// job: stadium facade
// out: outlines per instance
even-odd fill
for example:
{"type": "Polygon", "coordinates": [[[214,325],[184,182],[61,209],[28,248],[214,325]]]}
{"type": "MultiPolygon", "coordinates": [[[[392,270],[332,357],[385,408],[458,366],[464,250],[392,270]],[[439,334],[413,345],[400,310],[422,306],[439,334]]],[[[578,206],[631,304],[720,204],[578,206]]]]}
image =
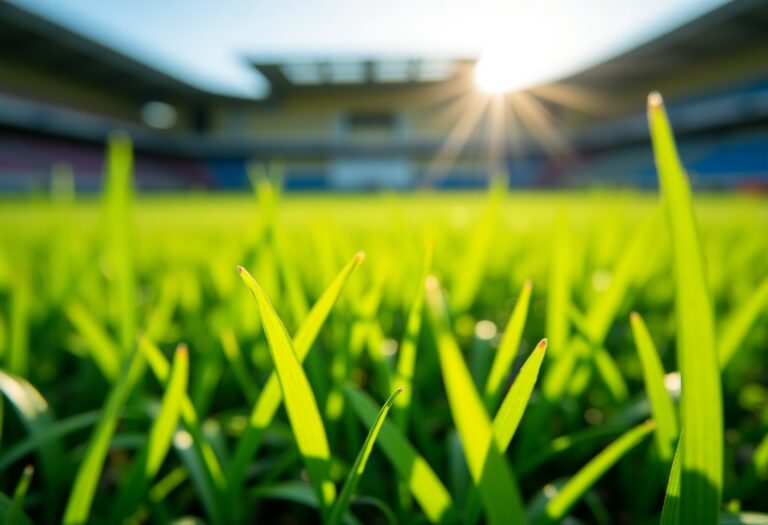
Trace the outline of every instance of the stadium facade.
{"type": "Polygon", "coordinates": [[[105,138],[112,129],[128,130],[135,143],[137,180],[143,188],[197,187],[235,189],[246,186],[249,161],[280,161],[287,189],[319,190],[433,187],[452,188],[484,186],[489,170],[504,168],[513,186],[653,185],[655,181],[643,106],[648,91],[661,90],[667,99],[684,160],[699,188],[768,187],[768,1],[741,0],[729,3],[663,35],[573,75],[510,97],[519,97],[517,103],[502,102],[503,118],[494,117],[493,101],[478,94],[473,79],[475,60],[462,58],[398,59],[311,59],[276,62],[251,59],[252,66],[270,82],[270,95],[260,100],[222,96],[195,87],[5,1],[0,8],[0,190],[29,190],[46,186],[52,164],[62,160],[72,165],[81,189],[100,186],[105,138]]]}

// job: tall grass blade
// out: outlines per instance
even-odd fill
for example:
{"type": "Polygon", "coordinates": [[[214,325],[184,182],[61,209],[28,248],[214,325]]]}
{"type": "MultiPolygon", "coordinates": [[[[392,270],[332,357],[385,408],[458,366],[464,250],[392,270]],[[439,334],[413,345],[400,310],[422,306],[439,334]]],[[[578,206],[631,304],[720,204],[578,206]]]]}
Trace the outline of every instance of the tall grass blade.
{"type": "Polygon", "coordinates": [[[171,446],[180,417],[182,402],[186,395],[189,365],[188,351],[186,345],[179,345],[176,350],[169,380],[158,411],[151,426],[146,443],[139,453],[113,506],[111,522],[118,523],[137,507],[149,489],[152,481],[157,474],[171,446]]]}
{"type": "Polygon", "coordinates": [[[109,136],[106,165],[106,185],[104,195],[105,213],[105,244],[109,260],[111,280],[110,292],[117,309],[113,314],[118,326],[120,349],[125,357],[133,346],[137,328],[136,291],[132,236],[133,182],[133,160],[132,143],[128,134],[122,131],[115,131],[109,136]]]}
{"type": "Polygon", "coordinates": [[[680,525],[680,505],[681,483],[681,471],[682,455],[681,451],[683,440],[681,435],[674,456],[671,467],[662,510],[660,525],[680,525]]]}
{"type": "MultiPolygon", "coordinates": [[[[529,400],[545,355],[547,341],[543,338],[526,361],[504,399],[501,406],[494,419],[492,424],[495,441],[500,453],[505,453],[518,427],[529,400]]],[[[477,496],[477,491],[473,490],[470,494],[466,508],[467,522],[475,523],[479,512],[477,496]]]]}
{"type": "Polygon", "coordinates": [[[703,258],[695,223],[690,187],[677,153],[672,132],[660,94],[652,93],[648,100],[651,135],[662,194],[666,208],[673,246],[673,260],[676,288],[676,307],[678,327],[677,353],[682,383],[681,406],[682,426],[685,430],[682,440],[681,521],[682,525],[709,525],[718,523],[722,489],[723,463],[723,422],[719,364],[715,340],[713,312],[707,284],[703,258]]]}
{"type": "Polygon", "coordinates": [[[547,295],[546,324],[546,333],[548,337],[551,357],[557,357],[565,352],[570,330],[568,310],[571,300],[571,253],[567,217],[564,211],[560,211],[556,219],[554,237],[552,244],[552,252],[547,295]]]}
{"type": "Polygon", "coordinates": [[[499,451],[505,452],[520,423],[537,380],[547,347],[547,339],[542,339],[526,361],[504,399],[493,421],[493,431],[499,451]]]}
{"type": "MultiPolygon", "coordinates": [[[[208,502],[206,506],[212,516],[217,517],[221,511],[217,506],[217,502],[221,500],[226,489],[227,483],[223,470],[213,449],[204,435],[197,411],[187,393],[182,392],[180,409],[182,420],[187,431],[177,431],[176,436],[189,436],[190,440],[182,439],[178,440],[183,444],[189,440],[188,447],[183,447],[176,443],[176,449],[182,451],[182,459],[189,464],[194,464],[193,477],[197,489],[204,501],[208,502]]],[[[168,388],[171,371],[171,367],[164,355],[147,337],[139,337],[139,348],[153,373],[160,383],[168,388]]]]}
{"type": "Polygon", "coordinates": [[[6,515],[4,523],[7,525],[15,525],[20,521],[23,513],[23,502],[30,485],[34,471],[33,465],[27,465],[24,469],[15,489],[11,507],[6,515]]]}
{"type": "MultiPolygon", "coordinates": [[[[268,379],[251,412],[248,427],[238,443],[227,477],[234,494],[241,485],[251,459],[257,452],[265,429],[269,426],[282,400],[282,394],[277,376],[274,371],[268,379]]],[[[362,262],[364,255],[360,251],[342,269],[315,304],[298,330],[294,339],[293,347],[300,363],[306,358],[323,324],[344,287],[352,271],[362,262]]]]}
{"type": "Polygon", "coordinates": [[[521,522],[525,519],[521,497],[513,475],[495,442],[492,425],[456,342],[451,334],[446,305],[437,278],[429,277],[426,287],[426,297],[430,321],[436,341],[443,378],[452,415],[461,439],[471,476],[479,492],[490,523],[494,525],[515,522],[521,522]]]}
{"type": "Polygon", "coordinates": [[[603,475],[609,469],[627,453],[636,446],[654,429],[653,421],[648,421],[630,430],[611,444],[592,459],[566,482],[560,491],[546,504],[544,512],[535,523],[539,525],[558,523],[565,518],[568,512],[603,475]]]}
{"type": "Polygon", "coordinates": [[[721,369],[725,369],[742,347],[743,342],[755,322],[768,305],[768,278],[765,278],[751,296],[732,315],[724,320],[721,326],[718,343],[718,355],[721,369]]]}
{"type": "Polygon", "coordinates": [[[371,427],[360,451],[354,463],[351,468],[337,500],[332,509],[328,523],[331,525],[337,525],[347,511],[351,497],[365,468],[366,464],[387,414],[398,396],[403,391],[402,387],[394,391],[386,401],[380,410],[374,423],[371,427]]]}
{"type": "Polygon", "coordinates": [[[330,465],[331,457],[325,430],[314,394],[295,351],[291,339],[269,300],[257,283],[244,268],[238,266],[238,271],[257,301],[264,329],[268,338],[270,351],[279,382],[292,430],[320,502],[324,517],[336,498],[336,489],[330,477],[330,465]]]}
{"type": "Polygon", "coordinates": [[[523,286],[519,297],[511,314],[497,351],[494,358],[488,378],[485,385],[484,394],[486,406],[490,412],[495,409],[502,392],[503,382],[509,377],[511,365],[518,351],[528,312],[532,288],[532,281],[526,281],[523,286]]]}
{"type": "Polygon", "coordinates": [[[608,425],[603,425],[595,427],[590,427],[567,435],[559,436],[530,454],[523,456],[515,465],[517,474],[522,477],[532,472],[538,467],[560,455],[573,454],[578,448],[587,445],[595,446],[598,441],[606,437],[612,437],[626,431],[626,426],[608,425]]]}
{"type": "MultiPolygon", "coordinates": [[[[25,380],[0,370],[0,391],[10,403],[28,434],[27,441],[39,443],[50,434],[52,427],[56,422],[47,402],[35,387],[25,380]]],[[[37,452],[42,468],[44,478],[55,485],[63,479],[65,467],[64,459],[64,448],[61,440],[57,438],[49,442],[44,446],[37,446],[37,452]]],[[[8,462],[3,462],[2,470],[7,466],[8,462]]],[[[2,457],[7,457],[9,450],[2,457]]]]}
{"type": "Polygon", "coordinates": [[[86,452],[85,458],[80,465],[68,500],[63,519],[63,525],[79,525],[88,521],[91,507],[108,449],[119,418],[125,404],[134,386],[144,373],[145,363],[141,354],[137,350],[128,361],[125,372],[113,387],[105,403],[99,423],[92,433],[86,452]]]}
{"type": "Polygon", "coordinates": [[[469,244],[464,251],[464,255],[460,263],[455,266],[456,275],[454,281],[456,285],[451,298],[451,311],[459,313],[465,312],[472,306],[485,274],[490,252],[495,236],[495,225],[498,219],[499,210],[507,194],[507,180],[499,178],[492,181],[488,193],[488,199],[482,214],[470,237],[469,244]]]}
{"type": "MultiPolygon", "coordinates": [[[[392,422],[384,420],[376,443],[383,451],[397,472],[401,481],[405,483],[431,523],[449,523],[455,519],[455,511],[450,494],[434,471],[392,422]]],[[[373,400],[354,386],[350,385],[345,388],[345,393],[353,409],[362,423],[370,428],[377,419],[378,408],[373,400]]]]}
{"type": "Polygon", "coordinates": [[[56,448],[56,444],[50,443],[75,432],[90,427],[99,419],[100,413],[96,411],[79,413],[78,415],[52,422],[45,428],[45,432],[38,432],[30,435],[24,440],[4,450],[0,457],[0,472],[4,471],[10,466],[37,448],[41,450],[56,448]]]}
{"type": "Polygon", "coordinates": [[[149,478],[153,478],[158,471],[169,449],[180,418],[182,404],[185,394],[188,380],[189,360],[189,354],[186,345],[179,345],[176,351],[167,387],[160,408],[148,437],[148,454],[145,471],[145,475],[149,478]]]}
{"type": "Polygon", "coordinates": [[[737,514],[722,514],[720,518],[720,525],[768,525],[768,514],[749,512],[744,512],[737,514]]]}
{"type": "Polygon", "coordinates": [[[10,340],[8,349],[7,366],[10,372],[21,377],[27,377],[29,370],[29,333],[30,329],[29,322],[30,304],[31,295],[28,270],[24,269],[16,278],[13,284],[10,311],[10,340]]]}
{"type": "Polygon", "coordinates": [[[675,445],[679,432],[679,427],[676,413],[672,399],[664,384],[664,371],[654,344],[642,318],[638,313],[634,312],[631,315],[631,325],[636,347],[641,361],[646,391],[650,402],[653,418],[656,423],[655,436],[660,458],[667,464],[671,463],[674,455],[675,445]]]}
{"type": "Polygon", "coordinates": [[[226,358],[229,363],[238,384],[250,407],[255,402],[258,396],[258,389],[251,378],[233,331],[228,329],[223,331],[220,336],[221,347],[226,358]]]}
{"type": "MultiPolygon", "coordinates": [[[[299,504],[314,509],[319,510],[319,506],[316,493],[305,482],[291,481],[287,481],[272,485],[262,486],[249,493],[259,499],[275,499],[284,501],[293,504],[299,504]]],[[[341,523],[348,525],[362,525],[357,519],[348,512],[341,519],[341,523]]]]}
{"type": "Polygon", "coordinates": [[[74,300],[65,307],[65,313],[70,321],[85,341],[93,361],[108,381],[114,382],[119,374],[122,353],[109,334],[90,313],[83,304],[74,300]]]}
{"type": "Polygon", "coordinates": [[[586,332],[591,342],[596,346],[600,346],[604,344],[607,333],[615,319],[621,305],[634,281],[640,273],[639,267],[646,263],[643,255],[647,253],[649,244],[658,230],[661,214],[656,210],[640,227],[624,250],[611,274],[611,282],[607,290],[601,294],[588,311],[584,321],[586,332]]]}
{"type": "Polygon", "coordinates": [[[431,268],[433,253],[433,245],[429,244],[427,248],[419,284],[408,315],[405,332],[399,352],[394,378],[394,382],[404,388],[403,393],[396,399],[394,409],[394,417],[401,429],[407,428],[407,417],[412,398],[412,382],[415,369],[418,340],[422,324],[424,300],[424,284],[431,268]]]}

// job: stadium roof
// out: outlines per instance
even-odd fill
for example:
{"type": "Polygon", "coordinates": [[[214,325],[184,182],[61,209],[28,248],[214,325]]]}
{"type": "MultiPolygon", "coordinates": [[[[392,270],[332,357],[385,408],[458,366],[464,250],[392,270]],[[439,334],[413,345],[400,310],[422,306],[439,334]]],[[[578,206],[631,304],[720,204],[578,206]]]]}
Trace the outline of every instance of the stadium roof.
{"type": "Polygon", "coordinates": [[[55,74],[63,76],[75,76],[90,84],[112,92],[117,92],[128,98],[142,101],[162,98],[192,102],[210,98],[212,95],[116,50],[99,43],[52,21],[5,1],[0,2],[0,55],[5,55],[16,63],[33,64],[55,74]]]}
{"type": "MultiPolygon", "coordinates": [[[[662,35],[569,77],[563,80],[567,82],[611,89],[619,89],[636,84],[640,81],[646,82],[695,63],[705,63],[711,59],[724,56],[736,56],[741,48],[753,47],[760,41],[768,45],[768,2],[761,0],[734,0],[662,35]]],[[[768,59],[761,65],[768,74],[768,59]]]]}
{"type": "Polygon", "coordinates": [[[304,92],[332,88],[369,88],[374,84],[388,87],[417,85],[444,82],[470,74],[476,59],[427,59],[391,58],[378,60],[368,59],[323,60],[319,59],[289,60],[284,62],[252,60],[252,65],[269,81],[271,88],[270,96],[273,97],[286,92],[304,92]]]}

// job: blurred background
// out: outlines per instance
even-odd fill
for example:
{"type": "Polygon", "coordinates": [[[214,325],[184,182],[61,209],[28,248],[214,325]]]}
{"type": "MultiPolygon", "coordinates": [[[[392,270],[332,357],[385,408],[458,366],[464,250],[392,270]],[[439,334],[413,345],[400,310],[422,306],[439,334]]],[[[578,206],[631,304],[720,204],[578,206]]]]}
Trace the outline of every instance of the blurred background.
{"type": "Polygon", "coordinates": [[[504,173],[511,187],[654,187],[656,182],[644,110],[646,93],[657,89],[665,95],[684,161],[697,189],[768,190],[768,1],[685,0],[637,2],[348,2],[344,1],[224,2],[138,1],[16,0],[0,2],[0,192],[35,192],[48,187],[52,164],[62,160],[73,168],[78,192],[101,188],[105,139],[112,129],[126,130],[134,141],[136,184],[142,190],[208,189],[236,190],[248,187],[248,162],[264,161],[281,173],[286,191],[354,191],[431,188],[458,189],[486,187],[489,173],[504,173]]]}

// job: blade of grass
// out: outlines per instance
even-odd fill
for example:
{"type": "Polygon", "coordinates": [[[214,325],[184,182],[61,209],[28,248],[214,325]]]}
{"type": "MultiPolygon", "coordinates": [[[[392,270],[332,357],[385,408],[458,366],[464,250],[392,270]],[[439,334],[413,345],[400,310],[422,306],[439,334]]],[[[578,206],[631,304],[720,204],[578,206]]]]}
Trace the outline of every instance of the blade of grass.
{"type": "MultiPolygon", "coordinates": [[[[542,339],[524,364],[504,399],[501,406],[494,419],[492,424],[495,441],[500,452],[505,453],[518,427],[528,403],[539,373],[546,352],[547,340],[542,339]]],[[[468,523],[475,523],[480,509],[476,490],[472,490],[469,496],[466,513],[468,523]]]]}
{"type": "Polygon", "coordinates": [[[677,153],[671,128],[665,112],[661,95],[652,92],[648,101],[649,120],[655,158],[673,245],[673,260],[676,290],[676,306],[678,329],[678,360],[682,381],[681,406],[682,426],[685,430],[682,447],[682,467],[680,516],[682,525],[708,525],[718,523],[721,499],[723,468],[723,421],[719,363],[715,341],[713,312],[707,284],[703,258],[696,228],[690,187],[677,153]]]}
{"type": "Polygon", "coordinates": [[[494,440],[492,425],[456,342],[450,332],[447,309],[439,283],[435,277],[429,277],[426,286],[426,298],[433,335],[435,336],[442,373],[452,415],[461,439],[471,476],[479,492],[490,523],[499,524],[525,521],[522,500],[512,473],[494,440]]]}
{"type": "Polygon", "coordinates": [[[133,174],[133,160],[132,143],[128,134],[122,131],[115,131],[109,137],[107,150],[106,171],[106,185],[104,193],[105,243],[111,269],[110,292],[117,309],[114,313],[118,326],[120,347],[123,357],[128,354],[133,345],[137,329],[136,290],[132,242],[133,174]]]}
{"type": "Polygon", "coordinates": [[[493,421],[493,430],[497,445],[500,451],[506,451],[520,423],[537,380],[547,347],[547,339],[542,339],[528,358],[524,364],[514,382],[507,393],[493,421]]]}
{"type": "MultiPolygon", "coordinates": [[[[303,482],[293,481],[289,481],[267,486],[262,486],[249,493],[259,499],[276,499],[285,501],[291,503],[303,505],[310,508],[315,509],[319,508],[316,494],[310,486],[303,482]]],[[[342,523],[349,525],[360,525],[359,521],[348,512],[342,519],[342,523]]]]}
{"type": "Polygon", "coordinates": [[[140,352],[136,351],[129,360],[125,372],[113,387],[105,403],[99,423],[92,433],[87,449],[85,457],[79,467],[66,508],[63,519],[63,525],[79,525],[87,522],[97,485],[114,431],[123,408],[135,384],[144,373],[145,363],[140,352]]]}
{"type": "Polygon", "coordinates": [[[247,366],[241,352],[233,331],[230,328],[221,332],[220,337],[221,347],[239,386],[248,403],[249,407],[254,404],[258,396],[258,389],[251,379],[247,366]]]}
{"type": "Polygon", "coordinates": [[[681,451],[683,440],[681,435],[673,459],[670,470],[670,474],[665,494],[660,522],[660,525],[680,525],[680,500],[681,478],[681,461],[682,455],[681,451]]]}
{"type": "Polygon", "coordinates": [[[642,318],[637,312],[632,312],[631,317],[631,326],[642,368],[645,384],[646,392],[650,402],[653,418],[656,423],[655,437],[660,457],[666,464],[670,464],[673,458],[675,445],[679,432],[677,417],[673,402],[664,384],[664,371],[654,344],[642,318]]]}
{"type": "Polygon", "coordinates": [[[576,448],[582,445],[589,444],[593,444],[599,440],[606,437],[612,437],[626,431],[626,426],[614,426],[603,425],[596,427],[589,427],[583,430],[577,431],[571,434],[560,436],[552,440],[535,452],[523,457],[516,464],[516,471],[521,477],[533,472],[539,466],[553,459],[559,455],[568,453],[573,454],[576,448]]]}
{"type": "Polygon", "coordinates": [[[722,322],[718,346],[718,351],[720,367],[724,370],[730,363],[739,350],[744,348],[742,344],[750,329],[768,304],[768,278],[766,278],[743,304],[729,317],[722,322]]]}
{"type": "MultiPolygon", "coordinates": [[[[41,440],[49,435],[56,421],[48,403],[34,386],[25,380],[0,370],[0,391],[10,403],[29,436],[25,442],[41,440]]],[[[64,448],[60,439],[56,438],[44,446],[37,446],[37,452],[42,468],[43,477],[49,482],[55,485],[63,481],[65,468],[64,457],[64,448]]],[[[2,456],[7,457],[7,453],[2,456]]]]}
{"type": "Polygon", "coordinates": [[[238,266],[238,271],[257,301],[264,329],[268,338],[270,351],[279,382],[292,430],[308,471],[312,483],[317,493],[322,515],[326,516],[336,497],[336,489],[330,477],[330,466],[331,456],[323,423],[314,394],[295,351],[291,339],[269,300],[257,283],[244,268],[238,266]]]}
{"type": "Polygon", "coordinates": [[[395,402],[393,417],[401,429],[407,429],[408,413],[412,398],[412,384],[416,360],[418,340],[422,325],[424,298],[424,284],[431,267],[433,254],[433,246],[431,242],[426,250],[419,284],[410,309],[406,323],[406,328],[399,352],[394,379],[395,384],[400,385],[404,388],[404,392],[399,396],[395,402]]]}
{"type": "Polygon", "coordinates": [[[188,379],[189,360],[187,346],[182,344],[177,347],[168,382],[158,412],[150,429],[146,443],[138,455],[112,507],[111,523],[122,523],[124,517],[137,508],[150,487],[152,481],[157,474],[170,448],[180,417],[182,402],[186,395],[186,387],[188,379]]]}
{"type": "Polygon", "coordinates": [[[620,405],[629,397],[629,390],[622,374],[621,369],[612,356],[604,347],[600,346],[592,348],[592,356],[594,361],[595,367],[615,402],[620,405]]]}
{"type": "MultiPolygon", "coordinates": [[[[449,523],[455,518],[455,512],[450,494],[430,466],[408,441],[394,423],[384,420],[376,444],[380,447],[398,473],[399,477],[408,487],[414,498],[419,504],[430,523],[449,523]]],[[[362,424],[369,427],[376,421],[379,409],[371,398],[351,384],[344,388],[349,402],[362,424]]]]}
{"type": "MultiPolygon", "coordinates": [[[[207,439],[205,439],[197,412],[187,393],[183,392],[181,398],[181,416],[191,441],[188,448],[194,449],[198,468],[194,471],[201,474],[194,480],[204,500],[212,502],[208,507],[213,516],[218,516],[219,511],[214,503],[220,499],[225,491],[227,485],[225,476],[219,461],[207,439]]],[[[141,336],[139,340],[139,349],[158,381],[168,389],[171,373],[171,367],[168,361],[159,349],[146,337],[141,336]]]]}
{"type": "Polygon", "coordinates": [[[402,386],[392,393],[381,408],[374,423],[371,427],[360,451],[355,461],[350,470],[339,496],[334,505],[330,515],[329,525],[337,525],[348,510],[350,499],[364,470],[374,444],[390,408],[399,394],[403,391],[402,386]]]}
{"type": "Polygon", "coordinates": [[[27,465],[24,469],[14,491],[14,494],[11,506],[5,518],[5,525],[14,525],[20,521],[20,517],[23,513],[23,502],[31,482],[34,471],[33,465],[27,465]]]}
{"type": "Polygon", "coordinates": [[[456,273],[455,278],[456,288],[451,298],[451,310],[460,313],[466,312],[472,305],[485,275],[490,252],[495,238],[495,225],[498,219],[499,210],[507,194],[507,186],[506,179],[497,179],[492,182],[487,194],[487,203],[479,220],[474,228],[460,263],[455,266],[456,273]]]}
{"type": "Polygon", "coordinates": [[[485,386],[484,395],[487,410],[495,410],[502,391],[502,382],[509,377],[511,366],[519,347],[528,312],[532,288],[532,281],[526,281],[523,286],[519,297],[511,314],[497,351],[485,386]]]}
{"type": "Polygon", "coordinates": [[[749,512],[744,512],[737,514],[721,514],[720,519],[720,525],[768,525],[768,514],[749,512]]]}
{"type": "Polygon", "coordinates": [[[25,269],[18,274],[13,283],[10,310],[10,340],[8,348],[7,367],[10,372],[21,377],[27,377],[29,370],[29,327],[30,294],[29,272],[25,269]]]}
{"type": "Polygon", "coordinates": [[[77,301],[73,301],[66,305],[65,312],[68,318],[85,341],[93,361],[107,380],[112,383],[116,380],[120,370],[121,352],[119,348],[105,330],[92,316],[83,304],[77,301]]]}
{"type": "Polygon", "coordinates": [[[24,440],[4,450],[0,458],[0,472],[5,471],[8,467],[16,462],[35,449],[46,450],[49,444],[49,442],[59,440],[63,437],[75,432],[91,426],[98,420],[100,414],[97,410],[90,412],[84,412],[72,417],[52,422],[46,427],[45,432],[38,432],[31,434],[24,440]]]}
{"type": "Polygon", "coordinates": [[[584,495],[605,473],[610,468],[628,452],[636,446],[654,429],[653,421],[648,421],[630,430],[612,443],[597,455],[568,480],[562,488],[547,504],[542,515],[535,521],[536,525],[559,523],[564,518],[570,510],[584,495]]]}
{"type": "Polygon", "coordinates": [[[63,163],[56,163],[51,167],[50,196],[52,207],[55,211],[52,216],[51,233],[51,242],[52,246],[48,270],[51,300],[56,304],[60,304],[70,290],[73,280],[71,275],[72,269],[72,250],[71,233],[74,227],[72,221],[75,202],[75,193],[74,174],[70,165],[63,163]]]}
{"type": "Polygon", "coordinates": [[[647,252],[649,243],[655,236],[660,224],[661,215],[657,209],[638,229],[621,255],[611,275],[611,282],[607,290],[601,294],[589,309],[584,319],[586,334],[592,343],[597,346],[603,346],[606,336],[634,280],[639,273],[638,267],[646,263],[644,256],[647,252]]]}
{"type": "Polygon", "coordinates": [[[148,436],[148,455],[144,473],[147,478],[153,478],[158,471],[169,449],[180,418],[182,403],[185,396],[188,379],[189,361],[189,354],[186,345],[177,346],[169,379],[160,409],[148,436]]]}
{"type": "MultiPolygon", "coordinates": [[[[264,431],[270,424],[282,400],[282,395],[277,376],[274,371],[267,381],[251,413],[248,427],[238,443],[231,466],[227,473],[227,477],[233,496],[239,491],[249,464],[260,446],[264,431]]],[[[362,262],[364,255],[360,251],[343,268],[312,308],[296,334],[293,345],[297,357],[300,363],[306,358],[323,324],[344,287],[352,271],[362,262]]]]}
{"type": "Polygon", "coordinates": [[[568,311],[570,302],[571,284],[571,253],[567,217],[562,209],[558,214],[556,219],[554,237],[552,244],[552,253],[547,294],[546,327],[550,348],[550,356],[554,358],[565,352],[570,330],[568,311]]]}

